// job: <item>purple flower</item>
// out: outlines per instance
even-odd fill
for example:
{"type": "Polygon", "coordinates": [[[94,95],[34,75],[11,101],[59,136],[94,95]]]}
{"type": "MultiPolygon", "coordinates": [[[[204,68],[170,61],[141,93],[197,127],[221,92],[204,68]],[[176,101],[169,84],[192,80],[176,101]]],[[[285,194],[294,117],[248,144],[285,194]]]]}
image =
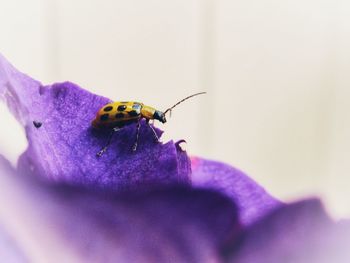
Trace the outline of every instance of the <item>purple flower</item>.
{"type": "MultiPolygon", "coordinates": [[[[25,129],[28,141],[28,149],[21,155],[17,167],[13,168],[4,158],[0,159],[0,180],[2,201],[0,209],[0,252],[5,251],[1,258],[7,262],[132,262],[235,262],[242,263],[269,262],[346,262],[350,259],[347,247],[350,243],[350,228],[347,222],[338,223],[329,218],[318,200],[306,200],[291,204],[285,204],[275,199],[242,172],[228,165],[195,157],[189,158],[176,142],[159,143],[155,142],[151,131],[143,121],[141,128],[139,148],[136,152],[130,151],[137,135],[134,124],[126,127],[115,135],[107,152],[99,159],[96,154],[106,142],[108,132],[91,129],[91,123],[98,109],[111,100],[90,93],[69,82],[46,86],[19,72],[0,56],[0,93],[15,116],[25,129]]],[[[159,136],[161,131],[156,129],[159,136]]]]}

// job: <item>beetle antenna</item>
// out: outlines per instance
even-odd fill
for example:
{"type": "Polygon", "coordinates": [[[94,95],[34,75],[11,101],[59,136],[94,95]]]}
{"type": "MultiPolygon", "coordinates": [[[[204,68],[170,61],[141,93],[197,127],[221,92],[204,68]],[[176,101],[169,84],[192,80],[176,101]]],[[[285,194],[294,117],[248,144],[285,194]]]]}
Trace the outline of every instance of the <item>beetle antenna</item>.
{"type": "Polygon", "coordinates": [[[181,100],[175,104],[171,107],[167,109],[166,110],[164,113],[165,114],[169,111],[171,117],[171,112],[173,108],[174,108],[181,103],[188,99],[198,95],[205,94],[207,93],[205,92],[198,92],[200,93],[193,94],[181,100]]]}

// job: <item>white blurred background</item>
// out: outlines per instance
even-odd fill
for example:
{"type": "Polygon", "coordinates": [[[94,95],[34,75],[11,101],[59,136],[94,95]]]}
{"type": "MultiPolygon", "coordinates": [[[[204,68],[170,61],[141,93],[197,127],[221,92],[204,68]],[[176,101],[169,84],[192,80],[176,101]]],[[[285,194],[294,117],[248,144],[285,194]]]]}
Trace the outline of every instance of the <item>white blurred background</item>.
{"type": "MultiPolygon", "coordinates": [[[[172,117],[166,125],[164,140],[186,138],[188,153],[227,162],[245,171],[274,195],[284,200],[289,200],[312,195],[321,195],[335,216],[350,216],[350,163],[348,159],[350,151],[350,2],[345,0],[216,0],[131,0],[127,1],[67,0],[0,0],[0,52],[20,70],[45,83],[69,80],[95,93],[117,100],[132,100],[141,101],[162,110],[188,95],[200,91],[207,91],[208,95],[195,98],[174,109],[172,117]]],[[[0,151],[15,163],[18,156],[26,147],[25,136],[2,104],[1,108],[0,151]]]]}

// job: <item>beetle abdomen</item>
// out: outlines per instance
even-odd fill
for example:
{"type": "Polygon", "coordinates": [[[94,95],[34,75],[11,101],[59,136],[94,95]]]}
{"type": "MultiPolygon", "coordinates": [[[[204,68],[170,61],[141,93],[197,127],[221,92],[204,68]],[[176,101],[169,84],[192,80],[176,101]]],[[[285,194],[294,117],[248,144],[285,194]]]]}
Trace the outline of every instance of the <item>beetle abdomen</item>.
{"type": "Polygon", "coordinates": [[[101,108],[98,112],[92,124],[96,128],[108,128],[121,127],[133,122],[139,119],[141,115],[141,111],[143,104],[136,102],[129,102],[119,101],[117,102],[109,103],[101,108]]]}

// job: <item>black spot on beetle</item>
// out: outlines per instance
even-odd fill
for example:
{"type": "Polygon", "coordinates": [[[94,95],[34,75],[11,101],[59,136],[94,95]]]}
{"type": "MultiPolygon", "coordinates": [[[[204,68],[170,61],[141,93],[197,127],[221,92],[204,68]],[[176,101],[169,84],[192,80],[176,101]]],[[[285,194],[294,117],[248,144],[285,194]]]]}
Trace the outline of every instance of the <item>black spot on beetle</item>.
{"type": "Polygon", "coordinates": [[[128,107],[125,105],[121,105],[119,106],[118,106],[117,110],[119,111],[123,111],[128,107]]]}
{"type": "Polygon", "coordinates": [[[37,121],[33,121],[33,126],[34,124],[35,128],[40,128],[42,125],[42,123],[37,121]]]}
{"type": "Polygon", "coordinates": [[[139,115],[139,113],[137,111],[133,110],[128,113],[130,115],[128,116],[135,117],[139,115]]]}
{"type": "Polygon", "coordinates": [[[109,114],[104,114],[100,116],[100,120],[103,121],[107,121],[109,118],[109,114]]]}
{"type": "Polygon", "coordinates": [[[115,116],[116,119],[120,119],[124,118],[124,114],[122,113],[117,113],[115,116]]]}
{"type": "Polygon", "coordinates": [[[105,112],[108,112],[112,110],[114,108],[112,106],[108,106],[103,109],[105,112]]]}

